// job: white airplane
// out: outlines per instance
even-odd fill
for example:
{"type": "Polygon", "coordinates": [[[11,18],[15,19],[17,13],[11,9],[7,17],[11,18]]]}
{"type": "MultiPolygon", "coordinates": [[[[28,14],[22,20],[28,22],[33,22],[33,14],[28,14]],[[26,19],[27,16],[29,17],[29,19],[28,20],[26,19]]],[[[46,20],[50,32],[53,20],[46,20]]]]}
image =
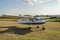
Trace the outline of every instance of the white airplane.
{"type": "Polygon", "coordinates": [[[18,19],[18,23],[23,24],[36,24],[34,25],[39,24],[45,24],[45,20],[41,20],[39,17],[35,17],[34,20],[30,20],[28,19],[23,21],[22,19],[18,19]]]}
{"type": "MultiPolygon", "coordinates": [[[[34,25],[32,24],[36,25],[41,24],[45,24],[46,21],[44,20],[42,20],[38,17],[33,17],[33,20],[30,20],[28,19],[24,21],[22,19],[18,19],[18,23],[21,24],[25,24],[34,25]]],[[[38,25],[37,27],[39,27],[38,25]]]]}

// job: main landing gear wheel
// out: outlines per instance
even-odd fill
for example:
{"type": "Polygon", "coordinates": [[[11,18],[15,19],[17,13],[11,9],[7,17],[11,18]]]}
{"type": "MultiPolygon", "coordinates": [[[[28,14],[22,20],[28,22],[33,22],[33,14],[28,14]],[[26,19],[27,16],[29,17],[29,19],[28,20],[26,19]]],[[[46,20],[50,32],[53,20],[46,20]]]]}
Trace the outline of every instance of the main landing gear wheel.
{"type": "Polygon", "coordinates": [[[45,27],[43,25],[42,30],[45,30],[45,27]]]}
{"type": "Polygon", "coordinates": [[[39,28],[39,26],[36,27],[39,28]]]}
{"type": "Polygon", "coordinates": [[[30,29],[31,29],[31,27],[27,28],[30,29]]]}

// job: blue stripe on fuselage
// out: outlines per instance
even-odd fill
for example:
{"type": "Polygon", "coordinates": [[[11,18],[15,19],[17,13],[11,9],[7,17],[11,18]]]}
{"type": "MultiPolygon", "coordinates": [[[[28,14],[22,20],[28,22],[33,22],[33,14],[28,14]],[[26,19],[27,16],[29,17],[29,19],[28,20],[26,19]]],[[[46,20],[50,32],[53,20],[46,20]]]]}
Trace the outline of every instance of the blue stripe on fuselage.
{"type": "Polygon", "coordinates": [[[39,23],[21,23],[24,24],[29,24],[27,25],[32,24],[36,24],[34,25],[39,24],[45,24],[45,22],[41,22],[39,23]]]}

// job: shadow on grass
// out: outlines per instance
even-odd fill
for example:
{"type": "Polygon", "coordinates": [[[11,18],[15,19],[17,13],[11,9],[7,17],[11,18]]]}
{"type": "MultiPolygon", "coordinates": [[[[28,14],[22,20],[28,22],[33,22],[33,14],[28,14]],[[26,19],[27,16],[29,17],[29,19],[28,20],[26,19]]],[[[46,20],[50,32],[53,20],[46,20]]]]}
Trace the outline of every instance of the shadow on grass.
{"type": "Polygon", "coordinates": [[[0,27],[1,28],[9,28],[7,30],[1,31],[0,30],[0,34],[3,33],[10,33],[15,34],[24,35],[28,33],[32,32],[32,29],[31,31],[29,27],[27,28],[21,28],[13,27],[9,26],[11,27],[0,27]]]}

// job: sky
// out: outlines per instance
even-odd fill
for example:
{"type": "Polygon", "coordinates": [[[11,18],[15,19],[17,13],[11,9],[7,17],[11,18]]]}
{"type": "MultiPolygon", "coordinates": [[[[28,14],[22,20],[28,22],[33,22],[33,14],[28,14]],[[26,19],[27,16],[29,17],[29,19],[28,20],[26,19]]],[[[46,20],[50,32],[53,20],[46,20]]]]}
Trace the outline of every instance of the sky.
{"type": "Polygon", "coordinates": [[[0,15],[4,14],[9,15],[20,15],[18,14],[27,15],[60,15],[60,0],[0,0],[0,15]]]}

